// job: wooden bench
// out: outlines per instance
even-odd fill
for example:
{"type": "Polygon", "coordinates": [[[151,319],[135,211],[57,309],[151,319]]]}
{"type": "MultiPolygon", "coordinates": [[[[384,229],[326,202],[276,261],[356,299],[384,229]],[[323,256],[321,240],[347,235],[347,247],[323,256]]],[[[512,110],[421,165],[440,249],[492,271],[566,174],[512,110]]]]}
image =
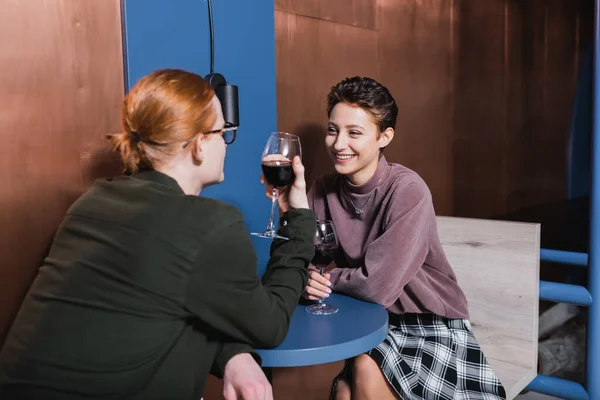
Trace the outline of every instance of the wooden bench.
{"type": "Polygon", "coordinates": [[[537,374],[540,231],[540,224],[448,217],[437,217],[440,238],[447,256],[468,299],[472,328],[492,368],[505,387],[508,399],[514,399],[537,374]]]}

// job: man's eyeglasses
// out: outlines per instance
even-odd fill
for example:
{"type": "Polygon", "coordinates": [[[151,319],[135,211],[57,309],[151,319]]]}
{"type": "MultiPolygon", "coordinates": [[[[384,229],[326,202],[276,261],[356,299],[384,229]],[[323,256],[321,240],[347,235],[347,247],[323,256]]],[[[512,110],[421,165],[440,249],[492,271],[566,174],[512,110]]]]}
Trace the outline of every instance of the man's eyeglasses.
{"type": "MultiPolygon", "coordinates": [[[[223,138],[224,142],[228,145],[233,143],[236,139],[236,135],[237,127],[233,126],[227,126],[223,128],[202,133],[205,135],[212,134],[220,134],[223,138]]],[[[195,134],[193,137],[184,142],[183,147],[185,148],[196,136],[195,134]]]]}

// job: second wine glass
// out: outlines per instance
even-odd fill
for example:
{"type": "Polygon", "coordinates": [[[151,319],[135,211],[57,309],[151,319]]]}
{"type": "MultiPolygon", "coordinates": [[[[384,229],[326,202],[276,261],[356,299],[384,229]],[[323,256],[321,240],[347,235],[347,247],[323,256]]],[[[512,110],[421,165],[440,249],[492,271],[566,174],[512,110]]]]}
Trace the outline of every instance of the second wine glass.
{"type": "MultiPolygon", "coordinates": [[[[328,220],[318,220],[316,230],[314,242],[316,251],[316,255],[313,261],[314,264],[320,267],[320,274],[323,275],[326,266],[333,260],[339,245],[337,235],[332,221],[328,220]]],[[[317,304],[307,307],[307,312],[318,315],[328,315],[337,313],[340,310],[335,306],[325,303],[325,301],[322,297],[317,304]]]]}
{"type": "Polygon", "coordinates": [[[294,182],[295,176],[292,165],[293,159],[296,156],[301,157],[301,151],[300,140],[298,136],[283,132],[275,132],[270,134],[262,154],[261,163],[263,174],[268,183],[273,186],[271,212],[269,222],[264,232],[256,233],[251,233],[253,235],[268,239],[273,239],[277,238],[286,240],[289,239],[276,233],[275,226],[275,213],[279,189],[284,187],[294,182]]]}

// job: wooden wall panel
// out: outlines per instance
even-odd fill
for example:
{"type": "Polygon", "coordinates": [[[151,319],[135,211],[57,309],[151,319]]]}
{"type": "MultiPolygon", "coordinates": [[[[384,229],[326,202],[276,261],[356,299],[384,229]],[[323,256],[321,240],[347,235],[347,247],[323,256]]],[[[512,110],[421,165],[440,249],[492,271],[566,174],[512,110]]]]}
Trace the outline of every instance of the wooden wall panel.
{"type": "Polygon", "coordinates": [[[117,132],[120,128],[120,115],[124,93],[124,75],[121,41],[121,26],[119,1],[111,0],[112,5],[100,7],[92,2],[79,0],[74,3],[80,18],[79,32],[74,38],[74,43],[77,54],[79,67],[76,72],[79,85],[79,100],[77,106],[82,111],[78,113],[78,125],[83,132],[80,136],[80,150],[82,186],[85,190],[98,177],[111,176],[121,172],[122,165],[119,154],[111,151],[108,141],[104,137],[104,133],[117,132]],[[98,60],[98,54],[102,55],[102,68],[96,64],[98,60]]]}
{"type": "Polygon", "coordinates": [[[275,11],[275,30],[276,44],[278,129],[297,134],[301,137],[303,149],[303,158],[307,171],[307,181],[310,185],[318,174],[332,167],[324,146],[324,137],[326,130],[326,96],[331,86],[346,77],[355,75],[370,76],[377,79],[377,32],[279,11],[275,11]]]}
{"type": "Polygon", "coordinates": [[[114,164],[109,163],[98,169],[94,157],[88,156],[84,166],[91,168],[82,172],[82,149],[93,155],[100,146],[98,138],[108,131],[118,129],[118,109],[123,96],[123,76],[119,0],[97,2],[57,0],[41,0],[34,2],[3,1],[0,7],[0,42],[3,50],[0,54],[0,132],[3,144],[0,148],[0,277],[0,344],[50,244],[51,239],[67,208],[83,189],[82,177],[86,176],[86,186],[96,175],[105,175],[114,170],[114,164]]]}
{"type": "Polygon", "coordinates": [[[593,1],[585,0],[580,0],[576,2],[577,10],[577,30],[576,34],[578,54],[574,61],[577,66],[577,73],[579,73],[583,56],[587,50],[592,48],[593,42],[594,28],[593,19],[595,6],[593,1]]]}
{"type": "Polygon", "coordinates": [[[526,32],[524,25],[524,11],[520,3],[510,2],[506,6],[505,31],[505,104],[506,115],[504,153],[511,156],[506,157],[506,208],[509,212],[522,205],[524,200],[524,194],[523,190],[526,186],[527,178],[523,172],[530,169],[531,158],[530,153],[530,147],[531,141],[527,139],[529,130],[525,129],[525,116],[523,91],[527,81],[524,76],[523,69],[526,47],[523,40],[526,32]]]}
{"type": "Polygon", "coordinates": [[[456,29],[456,49],[457,65],[456,69],[453,136],[453,156],[454,214],[460,216],[481,217],[505,212],[505,165],[504,142],[506,110],[504,101],[505,89],[504,38],[505,28],[505,2],[501,0],[476,1],[459,1],[457,10],[456,29]]]}
{"type": "Polygon", "coordinates": [[[539,165],[546,166],[540,171],[541,189],[537,194],[539,203],[563,200],[567,189],[566,179],[568,146],[579,67],[575,62],[579,57],[577,46],[577,2],[573,3],[562,0],[549,0],[546,4],[545,27],[546,31],[545,58],[546,71],[544,84],[545,100],[543,138],[539,146],[545,149],[543,158],[538,161],[539,165]]]}
{"type": "Polygon", "coordinates": [[[563,199],[566,195],[566,159],[569,129],[581,52],[578,32],[580,21],[578,17],[582,2],[533,0],[525,2],[512,0],[481,2],[460,2],[458,18],[457,59],[461,66],[457,70],[455,93],[455,116],[453,153],[454,171],[454,214],[459,216],[482,217],[497,216],[530,206],[563,199]]]}
{"type": "Polygon", "coordinates": [[[538,1],[537,4],[527,3],[523,5],[523,67],[522,71],[524,84],[522,93],[523,103],[524,127],[520,140],[525,147],[524,154],[522,155],[523,167],[516,171],[520,185],[521,198],[511,198],[511,207],[519,208],[518,201],[527,205],[539,204],[539,198],[536,194],[540,189],[540,180],[536,179],[541,169],[547,167],[541,163],[545,149],[538,145],[544,134],[543,129],[546,123],[544,110],[548,94],[545,90],[545,83],[548,67],[545,56],[546,50],[546,7],[538,1]]]}
{"type": "Polygon", "coordinates": [[[454,1],[450,0],[417,2],[411,1],[381,0],[379,16],[379,73],[382,83],[390,89],[397,102],[399,109],[395,138],[385,151],[389,161],[400,163],[418,172],[428,184],[432,192],[437,214],[449,216],[452,212],[452,172],[453,74],[454,37],[453,33],[454,1]]]}
{"type": "Polygon", "coordinates": [[[319,0],[275,0],[275,6],[276,10],[284,11],[300,15],[322,19],[343,24],[370,29],[376,29],[377,0],[329,0],[325,1],[319,0]]]}
{"type": "Polygon", "coordinates": [[[536,1],[524,4],[524,26],[526,30],[523,53],[525,60],[523,72],[525,82],[523,96],[524,102],[525,130],[522,135],[529,145],[527,167],[520,170],[521,180],[519,203],[515,198],[509,197],[509,206],[511,210],[547,202],[564,199],[566,191],[566,179],[567,147],[576,83],[576,78],[579,68],[576,61],[579,57],[579,53],[576,49],[576,16],[577,8],[568,2],[554,0],[547,2],[536,1]]]}
{"type": "MultiPolygon", "coordinates": [[[[566,194],[567,147],[577,79],[583,52],[592,39],[588,33],[583,40],[586,45],[581,44],[582,38],[578,31],[583,26],[589,26],[592,21],[581,21],[582,2],[573,3],[560,0],[524,2],[520,5],[522,34],[511,41],[509,47],[519,47],[521,61],[517,69],[510,71],[509,81],[521,81],[519,85],[511,84],[509,89],[517,94],[510,99],[508,119],[516,120],[515,114],[520,114],[520,125],[509,126],[506,133],[509,144],[507,148],[507,211],[510,212],[531,206],[564,199],[566,194]]],[[[516,51],[510,52],[519,58],[516,51]]]]}

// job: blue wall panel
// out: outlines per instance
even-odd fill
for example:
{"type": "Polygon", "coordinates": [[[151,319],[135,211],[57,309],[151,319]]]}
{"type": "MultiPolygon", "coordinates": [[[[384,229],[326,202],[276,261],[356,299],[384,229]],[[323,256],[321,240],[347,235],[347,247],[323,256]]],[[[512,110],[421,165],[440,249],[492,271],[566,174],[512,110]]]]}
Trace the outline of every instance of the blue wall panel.
{"type": "MultiPolygon", "coordinates": [[[[264,195],[264,188],[260,183],[260,156],[268,134],[276,129],[276,93],[274,31],[274,0],[212,0],[215,37],[215,72],[222,73],[229,82],[239,87],[240,117],[240,129],[235,143],[228,147],[225,168],[225,180],[222,184],[206,189],[201,195],[220,199],[238,207],[245,216],[247,228],[251,231],[262,231],[268,222],[269,202],[264,195]]],[[[153,70],[161,68],[181,68],[206,76],[210,71],[210,49],[207,0],[125,0],[123,4],[125,29],[126,79],[128,87],[153,70]]],[[[261,274],[267,259],[270,241],[253,237],[259,258],[259,269],[261,274]]]]}

